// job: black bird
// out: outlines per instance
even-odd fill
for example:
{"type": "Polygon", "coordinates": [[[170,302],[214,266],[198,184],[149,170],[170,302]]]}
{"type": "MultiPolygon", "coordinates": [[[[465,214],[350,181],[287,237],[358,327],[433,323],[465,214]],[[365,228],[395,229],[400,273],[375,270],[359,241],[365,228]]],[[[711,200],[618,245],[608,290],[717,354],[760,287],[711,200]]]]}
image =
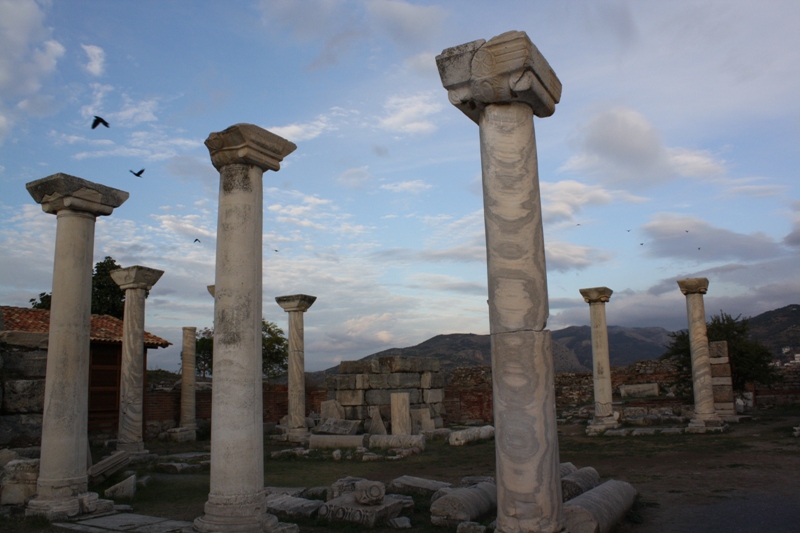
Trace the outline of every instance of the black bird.
{"type": "Polygon", "coordinates": [[[144,169],[139,170],[141,171],[135,172],[129,169],[129,173],[130,172],[137,177],[141,178],[143,173],[146,170],[144,169]]]}
{"type": "Polygon", "coordinates": [[[644,245],[643,241],[641,244],[640,242],[640,245],[644,245]]]}
{"type": "Polygon", "coordinates": [[[685,230],[686,233],[690,232],[688,231],[690,230],[685,230]]]}
{"type": "Polygon", "coordinates": [[[200,240],[196,238],[195,240],[194,238],[194,242],[200,243],[201,242],[200,240]]]}
{"type": "Polygon", "coordinates": [[[110,127],[108,122],[101,117],[97,116],[94,116],[94,120],[92,124],[91,129],[93,129],[97,128],[101,124],[107,128],[109,128],[110,127]]]}
{"type": "Polygon", "coordinates": [[[632,230],[628,229],[625,231],[629,232],[632,230]]]}

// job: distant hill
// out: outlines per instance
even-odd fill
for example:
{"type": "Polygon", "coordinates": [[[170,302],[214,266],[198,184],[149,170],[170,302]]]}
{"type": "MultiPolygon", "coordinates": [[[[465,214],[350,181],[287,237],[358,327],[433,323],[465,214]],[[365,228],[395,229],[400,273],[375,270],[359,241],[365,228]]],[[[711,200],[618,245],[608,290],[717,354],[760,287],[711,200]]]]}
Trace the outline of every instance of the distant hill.
{"type": "Polygon", "coordinates": [[[796,353],[800,353],[800,305],[795,304],[763,313],[749,319],[751,337],[758,340],[772,352],[776,359],[787,361],[796,353]],[[787,355],[782,352],[784,348],[789,348],[787,355]]]}
{"type": "MultiPolygon", "coordinates": [[[[666,329],[658,327],[631,328],[618,326],[608,326],[609,353],[611,365],[623,367],[641,360],[654,359],[660,357],[666,350],[666,346],[671,340],[666,329]]],[[[591,326],[573,326],[552,332],[553,339],[573,351],[580,364],[592,369],[591,326]]]]}

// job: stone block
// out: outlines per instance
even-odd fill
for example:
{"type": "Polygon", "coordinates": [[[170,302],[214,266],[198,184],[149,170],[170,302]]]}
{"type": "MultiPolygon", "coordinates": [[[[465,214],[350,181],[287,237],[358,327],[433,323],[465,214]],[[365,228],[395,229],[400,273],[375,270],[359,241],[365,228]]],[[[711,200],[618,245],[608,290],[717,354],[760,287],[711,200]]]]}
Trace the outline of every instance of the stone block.
{"type": "Polygon", "coordinates": [[[110,487],[104,491],[105,498],[116,500],[124,499],[131,500],[135,495],[137,487],[137,480],[136,475],[131,475],[124,480],[110,487]]]}
{"type": "Polygon", "coordinates": [[[340,374],[327,377],[326,380],[326,386],[328,389],[341,390],[351,390],[356,388],[356,376],[352,374],[340,374]]]}
{"type": "Polygon", "coordinates": [[[385,491],[385,486],[383,483],[376,481],[372,481],[364,479],[355,483],[353,494],[356,502],[363,505],[378,505],[384,502],[385,491]]]}
{"type": "Polygon", "coordinates": [[[384,423],[380,413],[380,409],[376,406],[370,406],[369,408],[370,422],[369,433],[375,435],[386,435],[387,431],[384,423]]]}
{"type": "Polygon", "coordinates": [[[441,416],[445,414],[446,412],[444,403],[430,403],[429,406],[433,417],[441,416]]]}
{"type": "Polygon", "coordinates": [[[434,427],[437,429],[444,428],[444,421],[442,417],[434,417],[433,422],[434,420],[434,427]]]}
{"type": "MultiPolygon", "coordinates": [[[[24,352],[7,352],[4,358],[3,369],[6,377],[26,378],[27,379],[39,378],[43,379],[46,375],[46,361],[47,357],[46,350],[42,351],[24,352]]],[[[47,333],[43,334],[45,346],[47,343],[47,333]]],[[[36,336],[41,334],[32,334],[36,336]]]]}
{"type": "Polygon", "coordinates": [[[441,367],[440,361],[434,358],[399,356],[386,356],[378,358],[382,370],[386,369],[389,373],[404,372],[422,373],[423,372],[439,372],[441,367]]]}
{"type": "Polygon", "coordinates": [[[36,484],[38,476],[39,466],[39,459],[16,459],[10,461],[5,465],[0,485],[2,485],[0,492],[0,505],[21,505],[36,494],[36,484]]]}
{"type": "MultiPolygon", "coordinates": [[[[709,357],[712,365],[715,364],[715,360],[722,359],[728,359],[729,354],[728,349],[727,341],[710,341],[709,344],[709,357]]],[[[719,363],[726,363],[729,361],[719,361],[719,363]]]]}
{"type": "Polygon", "coordinates": [[[345,413],[343,408],[339,402],[334,399],[330,400],[322,401],[320,405],[320,420],[323,421],[330,418],[337,419],[345,419],[345,413]]]}
{"type": "Polygon", "coordinates": [[[23,380],[5,380],[3,390],[3,410],[9,413],[43,413],[45,383],[43,379],[25,379],[23,380]]]}
{"type": "Polygon", "coordinates": [[[365,390],[336,390],[336,400],[343,406],[355,406],[364,405],[365,401],[365,390]]]}
{"type": "Polygon", "coordinates": [[[304,497],[306,490],[304,487],[274,487],[268,486],[263,488],[266,495],[286,495],[296,497],[304,497]]]}
{"type": "Polygon", "coordinates": [[[632,384],[620,385],[619,389],[621,397],[635,397],[658,396],[659,392],[659,387],[658,383],[646,383],[642,384],[632,384]]]}
{"type": "Polygon", "coordinates": [[[345,418],[349,420],[364,420],[369,418],[369,406],[365,405],[360,405],[356,406],[348,406],[344,407],[345,414],[345,418]]]}
{"type": "Polygon", "coordinates": [[[451,446],[462,446],[470,442],[481,440],[486,440],[494,437],[494,427],[490,425],[485,425],[487,426],[469,428],[464,430],[454,431],[448,436],[448,441],[451,446]]]}
{"type": "Polygon", "coordinates": [[[364,446],[365,442],[365,435],[311,435],[309,439],[309,449],[331,449],[356,448],[364,446]]]}
{"type": "Polygon", "coordinates": [[[423,391],[423,399],[424,403],[429,404],[436,403],[440,403],[444,401],[444,390],[440,388],[438,389],[427,389],[423,391]]]}
{"type": "Polygon", "coordinates": [[[168,440],[175,442],[185,442],[196,441],[196,430],[187,428],[174,428],[167,430],[168,440]]]}
{"type": "Polygon", "coordinates": [[[424,389],[433,388],[444,388],[444,377],[441,373],[437,372],[425,372],[420,375],[420,387],[424,389]]]}
{"type": "MultiPolygon", "coordinates": [[[[730,384],[720,385],[714,384],[712,386],[713,398],[715,403],[733,403],[735,399],[732,387],[730,384]]],[[[728,378],[721,378],[724,379],[730,379],[728,378]]]]}
{"type": "Polygon", "coordinates": [[[635,501],[637,494],[636,489],[628,483],[616,480],[610,480],[565,503],[563,509],[564,519],[567,531],[571,533],[606,533],[612,530],[624,517],[635,501]]]}
{"type": "Polygon", "coordinates": [[[664,435],[672,435],[681,434],[684,432],[684,428],[662,428],[661,430],[661,434],[664,435]]]}
{"type": "Polygon", "coordinates": [[[5,447],[23,448],[33,446],[39,446],[41,440],[42,414],[14,414],[10,415],[0,416],[0,446],[5,447]]]}
{"type": "Polygon", "coordinates": [[[356,374],[354,381],[354,389],[368,389],[370,386],[370,374],[356,374]]]}
{"type": "Polygon", "coordinates": [[[380,362],[374,358],[373,359],[353,361],[342,361],[339,365],[339,374],[367,374],[380,373],[380,362]]]}
{"type": "Polygon", "coordinates": [[[364,478],[349,476],[339,479],[333,483],[332,483],[326,495],[326,502],[354,492],[355,490],[355,484],[359,481],[365,480],[364,478]]]}
{"type": "Polygon", "coordinates": [[[431,431],[435,429],[434,423],[431,417],[430,408],[422,408],[420,409],[412,409],[410,410],[412,425],[412,434],[420,434],[424,431],[431,431]]]}
{"type": "Polygon", "coordinates": [[[732,376],[730,364],[711,364],[711,374],[712,378],[721,377],[730,377],[732,376]]]}
{"type": "Polygon", "coordinates": [[[391,393],[405,393],[409,394],[409,403],[412,404],[420,403],[421,399],[420,389],[401,389],[397,390],[387,389],[373,389],[365,391],[365,400],[368,405],[391,405],[391,393]]]}
{"type": "Polygon", "coordinates": [[[21,458],[16,451],[8,449],[0,449],[0,470],[7,464],[11,461],[21,458]]]}
{"type": "Polygon", "coordinates": [[[450,483],[422,478],[405,475],[392,480],[386,488],[386,492],[390,494],[417,495],[428,497],[432,496],[441,489],[453,487],[450,483]]]}
{"type": "Polygon", "coordinates": [[[435,526],[450,527],[457,527],[459,523],[477,520],[497,509],[497,486],[491,483],[480,483],[473,486],[455,490],[433,502],[430,507],[431,521],[435,526]]]}
{"type": "Polygon", "coordinates": [[[380,505],[364,505],[357,502],[353,494],[351,493],[329,501],[320,507],[318,513],[319,518],[332,522],[354,523],[369,528],[386,522],[398,516],[402,511],[405,504],[404,500],[386,496],[380,505]]]}
{"type": "Polygon", "coordinates": [[[319,509],[325,503],[319,500],[310,500],[285,494],[269,494],[266,499],[267,512],[272,514],[282,519],[290,519],[290,520],[314,518],[317,514],[319,509]]]}
{"type": "Polygon", "coordinates": [[[424,435],[374,435],[369,435],[368,446],[371,449],[411,448],[418,448],[424,452],[426,441],[424,435]]]}
{"type": "Polygon", "coordinates": [[[355,420],[335,419],[329,418],[320,424],[315,430],[316,433],[322,435],[356,435],[361,424],[361,420],[355,420]]]}
{"type": "Polygon", "coordinates": [[[92,466],[88,469],[88,475],[91,482],[98,483],[106,479],[116,472],[127,466],[131,460],[129,452],[121,450],[113,453],[92,466]]]}
{"type": "Polygon", "coordinates": [[[410,404],[409,394],[400,392],[393,392],[390,397],[391,401],[391,429],[392,435],[408,435],[412,433],[412,428],[409,402],[410,404]]]}

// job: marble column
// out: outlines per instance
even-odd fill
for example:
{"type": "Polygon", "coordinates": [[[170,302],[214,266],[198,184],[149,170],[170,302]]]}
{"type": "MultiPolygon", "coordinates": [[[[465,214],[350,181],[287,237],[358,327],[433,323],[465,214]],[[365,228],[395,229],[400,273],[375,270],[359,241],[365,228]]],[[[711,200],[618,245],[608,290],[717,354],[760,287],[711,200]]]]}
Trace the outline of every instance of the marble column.
{"type": "Polygon", "coordinates": [[[58,519],[96,510],[97,494],[87,492],[88,416],[88,399],[90,347],[91,301],[95,223],[98,216],[108,215],[128,199],[129,193],[61,173],[26,184],[27,190],[45,212],[57,215],[56,238],[41,444],[41,456],[36,498],[30,501],[26,513],[58,519]]]}
{"type": "Polygon", "coordinates": [[[196,397],[196,345],[197,341],[196,332],[196,327],[183,327],[182,344],[182,374],[181,397],[180,427],[185,429],[193,433],[188,440],[196,440],[196,407],[195,403],[196,397]]]}
{"type": "Polygon", "coordinates": [[[304,360],[304,320],[303,315],[315,301],[317,297],[302,294],[276,297],[276,302],[289,314],[288,365],[288,431],[287,435],[290,442],[300,442],[307,438],[308,434],[305,421],[305,383],[304,360]]]}
{"type": "Polygon", "coordinates": [[[122,450],[137,454],[148,453],[144,448],[143,432],[144,380],[144,332],[146,292],[150,290],[161,277],[164,271],[136,265],[112,271],[109,276],[125,291],[125,300],[123,324],[123,339],[120,378],[120,390],[117,450],[122,450]]]}
{"type": "Polygon", "coordinates": [[[204,515],[195,520],[194,527],[201,532],[259,532],[274,528],[278,519],[267,513],[264,490],[262,375],[261,346],[262,284],[263,173],[268,170],[278,171],[283,158],[297,148],[294,144],[257,126],[238,123],[219,133],[212,133],[205,142],[214,166],[220,173],[215,284],[215,320],[211,442],[210,488],[204,515]]]}
{"type": "Polygon", "coordinates": [[[441,79],[451,103],[479,125],[483,183],[492,360],[498,502],[497,531],[501,533],[536,532],[548,533],[562,531],[563,525],[555,404],[554,371],[550,334],[545,328],[549,313],[542,222],[533,116],[544,117],[552,115],[560,98],[561,84],[552,69],[524,32],[507,32],[488,41],[478,40],[445,50],[436,59],[441,79]]]}
{"type": "Polygon", "coordinates": [[[605,304],[609,301],[613,291],[606,287],[598,287],[594,288],[580,289],[581,294],[590,307],[590,313],[593,365],[594,403],[594,416],[587,428],[587,434],[598,434],[608,429],[615,428],[619,425],[613,411],[611,374],[605,304]]]}
{"type": "Polygon", "coordinates": [[[694,418],[690,421],[689,428],[701,431],[708,427],[718,427],[722,425],[722,421],[715,411],[709,350],[709,346],[703,296],[707,291],[709,283],[708,278],[688,278],[677,281],[680,290],[686,297],[694,399],[694,418]]]}

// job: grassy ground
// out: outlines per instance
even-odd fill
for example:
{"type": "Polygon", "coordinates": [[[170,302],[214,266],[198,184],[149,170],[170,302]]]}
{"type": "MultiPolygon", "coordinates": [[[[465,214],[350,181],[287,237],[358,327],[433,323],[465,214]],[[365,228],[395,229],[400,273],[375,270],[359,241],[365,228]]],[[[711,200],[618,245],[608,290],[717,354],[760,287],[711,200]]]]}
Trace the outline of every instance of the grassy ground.
{"type": "MultiPolygon", "coordinates": [[[[561,461],[571,461],[578,467],[592,466],[605,478],[621,479],[632,483],[640,491],[641,499],[620,532],[649,533],[659,531],[659,520],[677,509],[736,497],[744,490],[772,491],[782,494],[796,484],[796,477],[800,472],[800,440],[792,436],[792,427],[800,424],[800,409],[770,412],[754,421],[735,426],[732,432],[719,435],[674,435],[615,438],[588,438],[583,433],[583,426],[562,426],[559,433],[561,461]]],[[[494,441],[453,448],[441,442],[429,443],[425,453],[396,461],[359,462],[344,460],[338,462],[318,457],[283,459],[270,459],[270,452],[286,447],[270,443],[265,446],[265,484],[270,486],[299,487],[325,486],[348,475],[386,482],[405,474],[457,483],[466,475],[494,475],[495,464],[494,441]]],[[[136,513],[182,520],[192,520],[202,514],[209,487],[209,473],[186,475],[152,474],[151,483],[138,491],[132,504],[136,513]]],[[[12,516],[0,517],[0,531],[19,532],[54,532],[44,521],[12,516]]],[[[149,450],[160,455],[192,451],[208,451],[208,442],[176,444],[148,442],[149,450]]],[[[430,525],[426,501],[418,499],[415,511],[410,517],[416,532],[445,531],[430,525]]],[[[356,531],[353,527],[308,522],[300,524],[303,532],[356,531]]],[[[102,495],[105,488],[123,479],[121,473],[90,489],[102,495]]],[[[380,533],[394,531],[384,528],[373,530],[380,533]]],[[[94,457],[99,459],[101,450],[94,450],[94,457]]],[[[137,474],[149,474],[145,469],[139,468],[137,474]]]]}

